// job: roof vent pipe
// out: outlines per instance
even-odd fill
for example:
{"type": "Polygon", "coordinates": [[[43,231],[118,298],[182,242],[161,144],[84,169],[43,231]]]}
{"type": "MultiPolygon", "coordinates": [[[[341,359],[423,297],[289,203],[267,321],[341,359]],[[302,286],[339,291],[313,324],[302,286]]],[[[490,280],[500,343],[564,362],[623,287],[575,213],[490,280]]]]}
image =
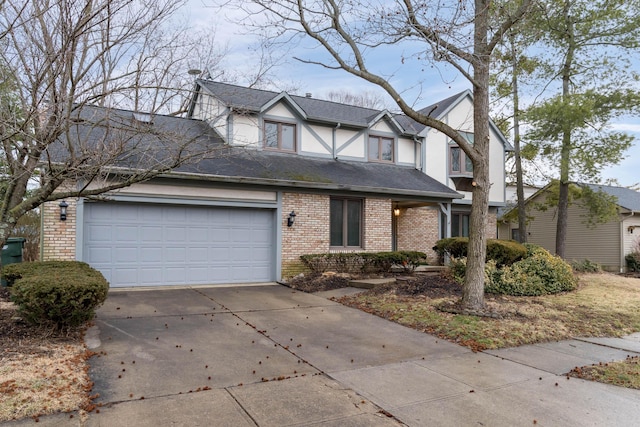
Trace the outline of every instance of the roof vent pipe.
{"type": "Polygon", "coordinates": [[[308,92],[305,94],[306,99],[307,98],[312,98],[312,93],[308,92]]]}

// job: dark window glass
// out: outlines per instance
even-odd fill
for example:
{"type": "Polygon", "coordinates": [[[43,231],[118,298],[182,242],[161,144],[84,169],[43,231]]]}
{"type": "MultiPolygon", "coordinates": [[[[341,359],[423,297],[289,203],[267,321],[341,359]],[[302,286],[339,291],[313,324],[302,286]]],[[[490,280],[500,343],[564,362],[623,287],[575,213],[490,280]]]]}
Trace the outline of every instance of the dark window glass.
{"type": "Polygon", "coordinates": [[[459,214],[453,213],[451,220],[451,237],[469,237],[469,220],[470,218],[468,214],[459,214]]]}
{"type": "Polygon", "coordinates": [[[330,200],[330,245],[340,247],[361,247],[362,221],[362,201],[354,199],[339,199],[338,198],[330,200]]]}
{"type": "Polygon", "coordinates": [[[347,200],[347,246],[361,246],[360,237],[361,207],[361,200],[347,200]]]}
{"type": "Polygon", "coordinates": [[[331,199],[330,204],[330,246],[343,246],[343,200],[331,199]]]}

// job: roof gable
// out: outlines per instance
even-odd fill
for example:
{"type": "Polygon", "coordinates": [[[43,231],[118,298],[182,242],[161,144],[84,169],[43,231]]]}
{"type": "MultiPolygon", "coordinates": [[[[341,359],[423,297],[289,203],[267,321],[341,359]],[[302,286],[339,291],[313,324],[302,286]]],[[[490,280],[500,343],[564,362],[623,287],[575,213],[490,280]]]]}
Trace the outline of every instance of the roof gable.
{"type": "MultiPolygon", "coordinates": [[[[279,102],[284,100],[305,120],[357,128],[368,128],[383,118],[387,118],[401,134],[414,135],[425,134],[429,128],[402,114],[393,114],[386,110],[380,110],[350,105],[303,96],[291,95],[285,92],[278,93],[266,90],[250,88],[208,80],[199,79],[195,83],[204,91],[217,98],[230,107],[251,112],[259,113],[279,102]]],[[[466,98],[473,99],[472,91],[465,90],[424,108],[418,111],[438,119],[442,119],[466,98]]],[[[508,151],[514,149],[494,123],[490,120],[491,128],[508,151]]]]}

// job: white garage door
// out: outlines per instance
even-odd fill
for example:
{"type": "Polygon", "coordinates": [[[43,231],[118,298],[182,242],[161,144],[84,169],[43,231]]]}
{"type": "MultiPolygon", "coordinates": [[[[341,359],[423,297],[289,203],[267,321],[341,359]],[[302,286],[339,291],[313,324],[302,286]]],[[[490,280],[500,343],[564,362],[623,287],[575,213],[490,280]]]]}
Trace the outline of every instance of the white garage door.
{"type": "Polygon", "coordinates": [[[274,280],[274,211],[269,209],[252,209],[121,203],[85,203],[84,224],[84,260],[103,273],[112,286],[153,286],[263,282],[274,280]]]}

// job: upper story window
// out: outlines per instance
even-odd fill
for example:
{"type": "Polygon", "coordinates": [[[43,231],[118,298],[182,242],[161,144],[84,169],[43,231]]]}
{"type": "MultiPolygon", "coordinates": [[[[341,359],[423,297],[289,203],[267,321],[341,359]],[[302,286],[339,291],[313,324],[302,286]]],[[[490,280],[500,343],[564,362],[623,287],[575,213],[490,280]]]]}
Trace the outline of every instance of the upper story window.
{"type": "MultiPolygon", "coordinates": [[[[450,145],[450,157],[449,171],[451,175],[458,176],[462,175],[469,176],[473,175],[473,167],[471,159],[467,157],[467,156],[461,148],[456,145],[450,145]]],[[[473,145],[473,133],[461,132],[462,136],[473,145]]]]}
{"type": "Polygon", "coordinates": [[[368,152],[368,156],[369,160],[389,162],[394,162],[394,140],[393,138],[378,136],[369,136],[368,152]]]}
{"type": "Polygon", "coordinates": [[[268,121],[264,121],[264,147],[270,149],[288,151],[296,151],[296,124],[268,121]]]}

